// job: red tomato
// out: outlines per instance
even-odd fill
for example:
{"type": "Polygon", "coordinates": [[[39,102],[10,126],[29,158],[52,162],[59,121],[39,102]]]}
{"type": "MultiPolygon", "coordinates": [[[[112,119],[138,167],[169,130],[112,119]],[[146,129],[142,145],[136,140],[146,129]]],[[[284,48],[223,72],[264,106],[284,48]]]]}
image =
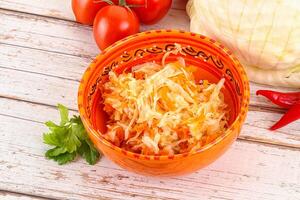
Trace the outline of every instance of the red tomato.
{"type": "Polygon", "coordinates": [[[100,49],[103,50],[110,45],[119,40],[130,35],[134,34],[138,32],[140,27],[139,20],[137,16],[133,11],[128,8],[114,5],[110,5],[103,8],[98,12],[94,21],[94,27],[93,29],[95,41],[100,49]]]}
{"type": "MultiPolygon", "coordinates": [[[[92,25],[95,17],[98,11],[105,6],[109,5],[108,4],[104,2],[92,0],[72,0],[72,6],[73,12],[75,16],[77,22],[88,25],[92,25]]],[[[118,0],[111,0],[115,3],[118,3],[118,0]]]]}
{"type": "Polygon", "coordinates": [[[172,3],[172,0],[128,0],[125,2],[129,5],[137,5],[142,7],[133,7],[132,9],[135,11],[139,18],[141,23],[148,24],[153,24],[157,22],[165,16],[170,8],[172,3]]]}

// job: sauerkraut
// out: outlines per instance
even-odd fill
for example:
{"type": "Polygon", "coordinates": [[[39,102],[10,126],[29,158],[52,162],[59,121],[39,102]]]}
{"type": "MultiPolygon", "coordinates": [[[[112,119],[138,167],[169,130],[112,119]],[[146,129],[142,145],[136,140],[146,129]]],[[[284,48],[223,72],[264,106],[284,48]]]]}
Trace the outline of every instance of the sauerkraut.
{"type": "Polygon", "coordinates": [[[212,141],[225,132],[228,125],[228,109],[224,100],[224,96],[221,90],[224,85],[225,79],[221,79],[217,84],[210,83],[206,80],[202,80],[197,83],[193,74],[195,67],[185,65],[183,58],[179,58],[177,62],[165,64],[165,66],[150,62],[135,67],[128,73],[117,74],[112,70],[108,76],[108,81],[101,86],[104,108],[110,118],[107,124],[107,131],[104,137],[116,145],[126,150],[137,153],[149,155],[172,155],[192,151],[212,141]]]}

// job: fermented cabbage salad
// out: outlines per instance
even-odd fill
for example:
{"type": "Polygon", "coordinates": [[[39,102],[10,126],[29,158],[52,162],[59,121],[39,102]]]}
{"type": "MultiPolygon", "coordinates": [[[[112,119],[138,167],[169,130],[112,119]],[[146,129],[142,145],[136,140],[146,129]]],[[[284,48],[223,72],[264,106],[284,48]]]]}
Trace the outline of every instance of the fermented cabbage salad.
{"type": "Polygon", "coordinates": [[[126,150],[137,153],[148,155],[172,155],[192,151],[212,141],[222,134],[226,129],[228,125],[228,108],[224,101],[224,96],[221,90],[224,85],[225,79],[221,79],[217,84],[209,83],[206,79],[196,83],[193,73],[195,68],[190,66],[186,66],[183,59],[179,58],[177,62],[160,65],[153,62],[146,63],[139,66],[133,67],[130,73],[123,73],[119,75],[112,71],[109,74],[109,80],[101,87],[104,106],[104,110],[109,114],[109,120],[107,124],[107,132],[104,137],[116,145],[126,150]]]}

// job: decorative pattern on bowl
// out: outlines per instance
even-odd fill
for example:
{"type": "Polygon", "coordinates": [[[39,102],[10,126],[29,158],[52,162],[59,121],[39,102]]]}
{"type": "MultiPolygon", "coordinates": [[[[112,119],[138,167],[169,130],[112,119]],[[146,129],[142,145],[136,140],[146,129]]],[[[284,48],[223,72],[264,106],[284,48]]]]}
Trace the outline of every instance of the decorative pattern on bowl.
{"type": "MultiPolygon", "coordinates": [[[[196,170],[207,165],[217,159],[230,145],[237,137],[245,119],[248,108],[250,95],[248,79],[244,70],[237,59],[233,56],[231,52],[221,44],[205,36],[187,32],[174,30],[158,30],[154,31],[149,31],[130,36],[112,45],[96,57],[85,72],[81,81],[78,94],[78,104],[80,115],[92,141],[98,149],[102,151],[104,155],[126,169],[139,173],[150,175],[174,175],[188,173],[196,170]],[[166,52],[174,50],[176,44],[181,45],[182,51],[181,57],[183,57],[188,65],[193,65],[197,67],[199,71],[195,72],[196,79],[207,79],[212,82],[217,82],[223,77],[226,79],[225,99],[231,110],[230,126],[226,132],[214,141],[193,152],[168,156],[163,156],[155,155],[151,156],[138,154],[123,150],[104,139],[102,135],[105,131],[107,117],[105,113],[102,109],[101,100],[101,95],[98,86],[111,70],[121,73],[128,70],[132,67],[142,63],[155,61],[160,63],[163,56],[166,52]]],[[[174,55],[170,55],[166,61],[171,62],[176,60],[178,56],[174,55]]]]}

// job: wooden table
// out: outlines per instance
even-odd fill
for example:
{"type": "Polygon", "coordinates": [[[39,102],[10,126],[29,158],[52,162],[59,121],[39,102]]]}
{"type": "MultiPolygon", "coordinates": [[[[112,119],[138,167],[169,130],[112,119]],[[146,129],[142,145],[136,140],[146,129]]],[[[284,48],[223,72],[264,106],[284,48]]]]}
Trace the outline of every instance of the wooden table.
{"type": "MultiPolygon", "coordinates": [[[[192,174],[185,176],[170,178],[156,178],[140,176],[126,171],[104,158],[95,166],[89,166],[81,159],[71,164],[59,166],[55,163],[44,158],[44,153],[48,147],[42,143],[42,133],[47,130],[43,123],[47,120],[55,120],[59,118],[55,106],[59,103],[66,104],[75,114],[77,109],[76,100],[78,83],[86,67],[97,54],[98,50],[93,40],[91,28],[74,22],[69,0],[0,0],[0,183],[0,199],[143,199],[224,199],[251,200],[256,199],[263,200],[286,199],[293,200],[300,199],[300,120],[274,133],[267,130],[274,122],[278,120],[284,111],[274,106],[262,98],[254,96],[255,90],[269,87],[251,84],[251,104],[247,120],[238,139],[226,154],[210,166],[192,174]]],[[[172,8],[167,17],[157,25],[146,27],[142,29],[173,28],[188,30],[189,20],[185,13],[185,0],[175,0],[172,8]]]]}

